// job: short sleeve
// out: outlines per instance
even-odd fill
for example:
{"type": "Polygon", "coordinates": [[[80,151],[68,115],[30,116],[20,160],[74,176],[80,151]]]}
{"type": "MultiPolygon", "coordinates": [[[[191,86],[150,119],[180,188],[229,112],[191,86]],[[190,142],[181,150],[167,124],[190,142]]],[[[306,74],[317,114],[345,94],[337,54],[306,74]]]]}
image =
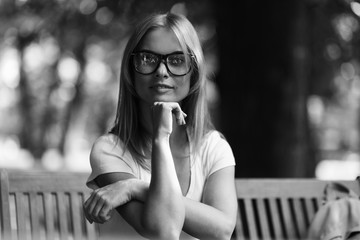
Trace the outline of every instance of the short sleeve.
{"type": "Polygon", "coordinates": [[[207,150],[208,151],[207,156],[208,175],[209,176],[213,173],[223,168],[236,165],[235,164],[235,159],[231,148],[229,144],[219,132],[215,131],[209,135],[207,150]]]}
{"type": "Polygon", "coordinates": [[[102,174],[114,172],[120,172],[129,173],[135,175],[136,171],[135,172],[136,167],[130,153],[126,151],[124,153],[122,145],[120,140],[116,141],[116,137],[110,133],[106,135],[102,136],[96,140],[91,150],[90,157],[90,163],[92,171],[86,183],[88,187],[94,189],[98,188],[94,181],[96,177],[102,174]]]}

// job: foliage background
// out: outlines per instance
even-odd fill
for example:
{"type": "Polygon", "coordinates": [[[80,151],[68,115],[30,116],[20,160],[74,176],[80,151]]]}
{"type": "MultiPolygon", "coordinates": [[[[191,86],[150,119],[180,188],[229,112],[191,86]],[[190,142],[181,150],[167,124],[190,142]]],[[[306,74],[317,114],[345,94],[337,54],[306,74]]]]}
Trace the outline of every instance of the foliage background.
{"type": "Polygon", "coordinates": [[[39,170],[45,169],[55,171],[89,171],[88,155],[92,144],[97,137],[107,131],[114,120],[117,98],[119,73],[123,48],[134,25],[140,18],[155,11],[170,11],[185,14],[196,27],[203,45],[208,68],[209,81],[208,88],[210,105],[216,125],[225,135],[232,147],[237,161],[237,177],[296,177],[353,178],[360,173],[359,154],[359,99],[360,95],[359,44],[359,27],[360,5],[358,1],[346,0],[303,0],[251,1],[235,3],[231,1],[199,0],[190,1],[160,0],[0,0],[0,167],[39,170]]]}

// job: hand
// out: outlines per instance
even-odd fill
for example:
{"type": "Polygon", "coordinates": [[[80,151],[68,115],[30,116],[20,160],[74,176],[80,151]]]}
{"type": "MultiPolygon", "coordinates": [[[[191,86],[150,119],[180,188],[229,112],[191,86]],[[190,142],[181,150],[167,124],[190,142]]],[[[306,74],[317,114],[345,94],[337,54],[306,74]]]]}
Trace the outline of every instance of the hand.
{"type": "Polygon", "coordinates": [[[85,201],[83,205],[85,217],[87,218],[90,223],[95,222],[99,223],[103,223],[111,219],[114,209],[119,206],[125,204],[131,200],[131,192],[129,188],[128,180],[122,180],[108,185],[102,188],[97,189],[93,191],[89,198],[85,201]]]}
{"type": "Polygon", "coordinates": [[[185,119],[187,115],[182,111],[180,106],[178,103],[174,102],[155,102],[152,107],[152,111],[153,125],[154,133],[160,134],[164,134],[168,136],[172,133],[173,115],[176,119],[176,121],[178,125],[182,125],[186,124],[185,119]]]}

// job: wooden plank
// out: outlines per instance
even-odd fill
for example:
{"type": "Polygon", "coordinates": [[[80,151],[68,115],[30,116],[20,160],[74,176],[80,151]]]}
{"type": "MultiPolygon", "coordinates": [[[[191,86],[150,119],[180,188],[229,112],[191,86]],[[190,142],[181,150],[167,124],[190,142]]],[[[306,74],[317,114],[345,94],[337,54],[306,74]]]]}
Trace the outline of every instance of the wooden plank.
{"type": "Polygon", "coordinates": [[[302,199],[293,199],[292,204],[293,202],[294,216],[296,220],[296,227],[298,231],[297,236],[299,238],[301,238],[306,232],[306,221],[305,208],[302,204],[302,199]]]}
{"type": "Polygon", "coordinates": [[[256,223],[252,201],[251,199],[244,199],[245,210],[247,221],[248,228],[249,232],[249,239],[253,240],[257,240],[258,239],[258,235],[256,227],[256,223]]]}
{"type": "Polygon", "coordinates": [[[293,220],[292,218],[291,211],[289,203],[288,198],[282,198],[280,199],[282,214],[283,214],[286,237],[289,239],[295,239],[294,218],[293,220]]]}
{"type": "Polygon", "coordinates": [[[245,235],[243,227],[243,222],[241,216],[244,215],[241,203],[241,199],[240,202],[238,199],[238,213],[236,217],[236,224],[235,229],[236,239],[239,240],[243,240],[245,239],[245,235]]]}
{"type": "Polygon", "coordinates": [[[40,216],[41,216],[39,204],[40,203],[37,197],[37,193],[33,192],[32,191],[29,195],[30,211],[29,210],[30,218],[31,229],[32,235],[32,239],[40,239],[40,232],[41,232],[39,220],[40,220],[40,216]]]}
{"type": "Polygon", "coordinates": [[[70,195],[70,207],[71,213],[72,227],[74,235],[74,239],[81,239],[82,237],[82,220],[83,220],[80,216],[80,201],[79,194],[76,192],[71,192],[70,195]]]}
{"type": "Polygon", "coordinates": [[[273,198],[270,198],[269,200],[268,198],[270,210],[270,220],[271,218],[274,234],[274,239],[279,240],[285,239],[283,235],[283,231],[280,218],[280,210],[277,205],[277,199],[273,198]]]}
{"type": "Polygon", "coordinates": [[[26,213],[26,207],[28,206],[27,202],[23,193],[15,193],[15,197],[16,213],[17,225],[17,229],[18,239],[26,239],[27,234],[26,227],[27,216],[26,213]]]}
{"type": "Polygon", "coordinates": [[[316,208],[315,206],[317,212],[318,210],[321,206],[322,206],[324,202],[322,198],[316,198],[315,201],[316,205],[315,203],[316,208]]]}
{"type": "Polygon", "coordinates": [[[313,199],[309,198],[311,199],[304,199],[306,215],[307,215],[307,226],[308,228],[312,220],[315,215],[316,211],[314,206],[313,199]]]}
{"type": "MultiPolygon", "coordinates": [[[[82,219],[84,219],[85,226],[86,232],[86,239],[91,240],[95,240],[99,238],[99,228],[98,224],[92,223],[94,224],[90,224],[90,222],[86,220],[84,216],[83,210],[84,209],[80,208],[82,219]]],[[[84,192],[82,192],[81,197],[83,203],[85,200],[85,196],[89,196],[88,195],[84,195],[84,192]]]]}
{"type": "Polygon", "coordinates": [[[98,231],[99,233],[98,225],[93,223],[94,224],[90,224],[87,220],[86,222],[86,228],[87,232],[86,230],[87,235],[86,239],[93,240],[97,239],[98,237],[98,231]]]}
{"type": "Polygon", "coordinates": [[[260,227],[262,235],[262,239],[270,239],[271,237],[270,233],[268,219],[265,204],[265,199],[256,199],[256,203],[258,210],[260,225],[260,227]]]}
{"type": "Polygon", "coordinates": [[[54,220],[55,220],[54,211],[53,195],[51,193],[47,192],[45,192],[44,194],[43,192],[44,208],[45,225],[46,239],[55,239],[54,220]]]}
{"type": "Polygon", "coordinates": [[[59,229],[60,239],[62,240],[66,240],[68,235],[68,223],[67,214],[68,210],[66,201],[67,201],[65,194],[62,192],[58,192],[56,193],[58,212],[59,229]]]}
{"type": "Polygon", "coordinates": [[[28,192],[32,191],[37,192],[51,192],[55,190],[60,192],[64,192],[79,191],[79,189],[85,192],[91,192],[91,190],[86,188],[85,184],[88,174],[78,173],[55,173],[33,172],[9,172],[9,192],[28,192]]]}
{"type": "Polygon", "coordinates": [[[0,225],[1,231],[0,236],[4,239],[11,239],[11,224],[10,211],[9,190],[8,174],[5,170],[1,170],[0,173],[0,215],[1,213],[0,219],[1,223],[0,225]]]}
{"type": "MultiPolygon", "coordinates": [[[[242,196],[242,198],[248,198],[252,199],[257,198],[273,198],[287,197],[290,198],[301,198],[322,197],[324,188],[329,181],[323,181],[316,179],[235,179],[238,196],[242,196]]],[[[360,190],[358,181],[336,181],[348,187],[358,194],[360,195],[360,190]]]]}

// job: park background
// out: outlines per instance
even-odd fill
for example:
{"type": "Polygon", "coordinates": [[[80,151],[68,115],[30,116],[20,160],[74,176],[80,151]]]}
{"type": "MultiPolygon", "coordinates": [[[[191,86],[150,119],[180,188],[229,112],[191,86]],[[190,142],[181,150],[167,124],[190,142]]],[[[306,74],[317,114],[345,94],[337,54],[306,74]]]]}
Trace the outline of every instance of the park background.
{"type": "Polygon", "coordinates": [[[170,11],[186,15],[196,28],[202,43],[207,63],[209,103],[214,121],[218,129],[223,132],[232,147],[236,160],[236,177],[286,178],[315,177],[322,179],[353,179],[360,174],[359,146],[360,60],[360,2],[352,0],[320,0],[232,1],[198,0],[186,1],[162,0],[0,0],[0,168],[35,171],[65,171],[90,172],[89,153],[94,140],[108,130],[114,122],[119,82],[119,74],[123,49],[136,22],[149,13],[170,11]]]}

